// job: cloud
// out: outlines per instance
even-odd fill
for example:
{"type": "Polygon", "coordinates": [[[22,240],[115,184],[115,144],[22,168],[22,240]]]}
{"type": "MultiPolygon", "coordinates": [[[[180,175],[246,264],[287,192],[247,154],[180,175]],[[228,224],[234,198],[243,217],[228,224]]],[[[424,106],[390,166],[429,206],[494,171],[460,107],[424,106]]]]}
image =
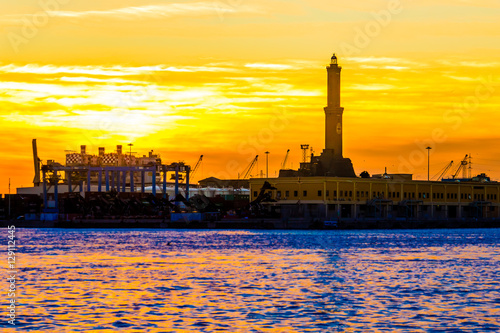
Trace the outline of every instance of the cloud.
{"type": "Polygon", "coordinates": [[[258,69],[273,70],[286,70],[294,68],[290,65],[281,64],[261,63],[248,63],[250,64],[245,64],[245,67],[250,68],[258,69]]]}
{"type": "MultiPolygon", "coordinates": [[[[49,75],[65,73],[66,74],[82,75],[105,76],[113,76],[146,75],[156,72],[234,72],[238,71],[236,68],[212,66],[173,66],[159,65],[151,66],[127,67],[118,65],[112,66],[65,66],[45,65],[29,64],[22,66],[11,64],[0,66],[0,73],[15,73],[30,74],[49,75]]],[[[77,77],[72,79],[77,82],[77,77]]],[[[71,79],[66,78],[69,82],[71,79]]]]}
{"type": "MultiPolygon", "coordinates": [[[[124,20],[159,19],[165,18],[194,16],[217,15],[240,13],[261,13],[261,10],[255,7],[242,4],[232,6],[230,2],[214,1],[209,2],[176,3],[125,7],[106,10],[70,11],[58,10],[60,11],[47,11],[48,15],[52,17],[65,18],[71,19],[88,18],[124,20]]],[[[1,16],[2,21],[10,23],[22,23],[22,18],[26,15],[13,14],[1,16]]]]}
{"type": "Polygon", "coordinates": [[[370,91],[389,90],[393,89],[397,89],[397,87],[392,85],[384,84],[354,84],[348,87],[348,89],[357,90],[370,91]]]}

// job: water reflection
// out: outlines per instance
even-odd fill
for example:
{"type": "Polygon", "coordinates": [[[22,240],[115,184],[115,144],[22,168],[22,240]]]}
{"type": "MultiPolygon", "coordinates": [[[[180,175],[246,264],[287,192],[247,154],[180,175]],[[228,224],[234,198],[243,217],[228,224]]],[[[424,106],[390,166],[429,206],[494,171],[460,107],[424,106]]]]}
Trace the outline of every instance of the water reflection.
{"type": "Polygon", "coordinates": [[[367,231],[267,231],[73,230],[24,229],[18,232],[20,269],[19,327],[44,331],[148,331],[155,332],[176,331],[300,332],[351,331],[404,331],[457,330],[484,332],[499,330],[499,230],[367,231]]]}

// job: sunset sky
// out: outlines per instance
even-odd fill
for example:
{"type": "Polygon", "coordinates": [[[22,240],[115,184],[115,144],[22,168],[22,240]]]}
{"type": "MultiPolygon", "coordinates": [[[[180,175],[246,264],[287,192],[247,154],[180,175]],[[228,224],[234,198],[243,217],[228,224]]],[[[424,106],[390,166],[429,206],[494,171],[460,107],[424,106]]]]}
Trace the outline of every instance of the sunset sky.
{"type": "Polygon", "coordinates": [[[288,149],[292,150],[287,167],[297,168],[301,158],[300,144],[309,144],[318,155],[324,147],[324,107],[326,103],[326,67],[333,52],[337,53],[342,70],[342,103],[344,109],[344,156],[351,158],[357,175],[365,169],[371,173],[392,172],[413,173],[416,179],[427,178],[427,146],[431,145],[431,177],[453,159],[457,165],[466,154],[472,154],[473,174],[483,172],[500,181],[500,115],[500,4],[497,0],[385,1],[292,0],[138,1],[70,1],[0,1],[0,87],[0,117],[3,141],[0,147],[0,193],[6,193],[10,176],[13,188],[32,185],[33,173],[31,139],[37,138],[40,159],[64,162],[65,151],[76,150],[84,143],[92,154],[102,145],[109,153],[119,144],[134,143],[133,150],[142,155],[152,149],[160,154],[164,164],[182,160],[194,166],[200,154],[204,154],[204,163],[196,178],[212,176],[236,178],[257,153],[261,156],[258,167],[265,172],[265,151],[269,151],[269,174],[274,177],[288,149]]]}

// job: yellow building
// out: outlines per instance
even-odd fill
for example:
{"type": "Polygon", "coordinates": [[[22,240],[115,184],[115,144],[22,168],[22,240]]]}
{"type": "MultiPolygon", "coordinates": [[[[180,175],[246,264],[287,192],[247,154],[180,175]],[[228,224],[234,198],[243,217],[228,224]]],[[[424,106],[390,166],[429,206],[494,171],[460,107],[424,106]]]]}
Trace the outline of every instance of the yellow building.
{"type": "Polygon", "coordinates": [[[259,203],[269,210],[279,210],[283,219],[296,217],[323,220],[369,221],[374,220],[399,220],[404,221],[413,219],[423,221],[437,221],[441,220],[454,221],[476,219],[499,219],[500,193],[500,183],[488,181],[484,178],[468,182],[438,181],[418,181],[395,177],[387,178],[354,178],[332,177],[283,177],[279,178],[255,178],[250,180],[250,191],[251,201],[258,200],[261,188],[266,180],[276,189],[266,190],[271,200],[259,203]]]}

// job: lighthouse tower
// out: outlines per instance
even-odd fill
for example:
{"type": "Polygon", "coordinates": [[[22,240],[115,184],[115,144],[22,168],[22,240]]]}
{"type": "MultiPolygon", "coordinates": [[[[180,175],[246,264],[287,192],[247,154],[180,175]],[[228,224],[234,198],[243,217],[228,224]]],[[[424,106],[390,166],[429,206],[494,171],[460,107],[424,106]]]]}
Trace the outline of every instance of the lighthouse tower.
{"type": "Polygon", "coordinates": [[[334,54],[331,59],[331,63],[327,68],[328,77],[327,92],[327,107],[324,108],[325,114],[325,149],[329,150],[333,150],[333,156],[342,158],[342,118],[344,109],[340,105],[340,76],[342,67],[338,66],[338,61],[336,55],[334,54]]]}
{"type": "Polygon", "coordinates": [[[338,60],[335,54],[331,57],[331,61],[327,68],[327,105],[324,109],[325,115],[325,148],[319,156],[312,154],[310,162],[303,161],[300,165],[299,170],[280,170],[279,177],[295,177],[299,176],[303,177],[314,176],[351,177],[356,177],[351,160],[343,157],[343,125],[342,121],[344,108],[340,106],[341,67],[338,64],[338,60]]]}
{"type": "Polygon", "coordinates": [[[338,60],[335,54],[331,57],[331,61],[327,69],[327,105],[324,109],[325,115],[325,148],[320,156],[314,157],[311,162],[313,164],[310,169],[311,175],[322,176],[351,177],[356,177],[351,160],[343,157],[343,116],[344,108],[340,106],[341,68],[338,64],[338,60]]]}

